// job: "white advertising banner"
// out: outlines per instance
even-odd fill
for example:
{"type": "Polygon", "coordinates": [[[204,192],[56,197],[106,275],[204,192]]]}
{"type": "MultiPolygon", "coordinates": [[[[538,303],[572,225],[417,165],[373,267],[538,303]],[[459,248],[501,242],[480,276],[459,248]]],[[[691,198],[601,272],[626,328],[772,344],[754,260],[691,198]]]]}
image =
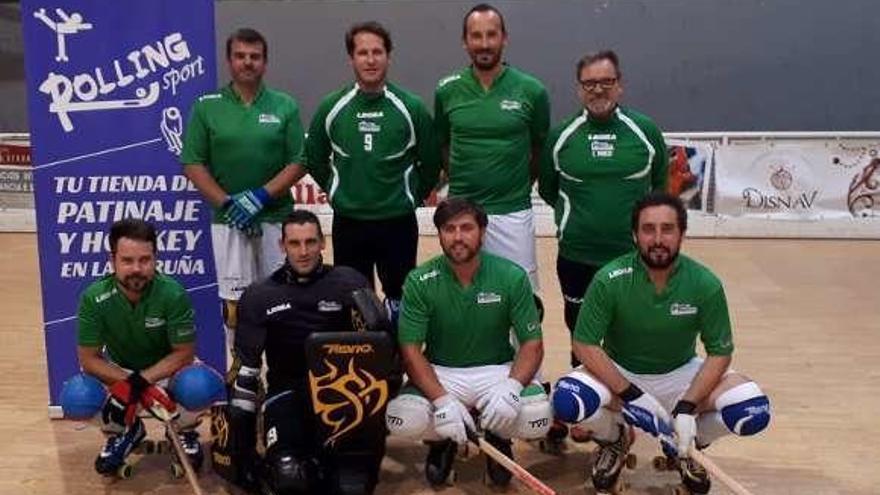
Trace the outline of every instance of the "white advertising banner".
{"type": "Polygon", "coordinates": [[[716,197],[715,212],[725,216],[807,221],[880,217],[880,140],[815,139],[811,140],[732,140],[716,149],[716,197]]]}

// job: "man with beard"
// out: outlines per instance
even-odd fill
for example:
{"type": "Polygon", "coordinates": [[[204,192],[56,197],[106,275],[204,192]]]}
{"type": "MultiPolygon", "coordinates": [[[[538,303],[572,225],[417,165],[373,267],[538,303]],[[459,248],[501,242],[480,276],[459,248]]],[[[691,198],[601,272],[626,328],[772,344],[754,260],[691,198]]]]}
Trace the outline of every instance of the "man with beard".
{"type": "Polygon", "coordinates": [[[291,96],[267,87],[261,82],[266,71],[268,46],[265,38],[254,29],[242,28],[230,35],[226,43],[227,61],[232,81],[216,93],[204,95],[193,105],[186,130],[181,161],[184,165],[184,172],[214,209],[211,233],[220,295],[230,348],[236,323],[236,304],[244,289],[253,282],[265,278],[283,263],[283,254],[277,248],[276,241],[280,236],[280,222],[292,209],[291,185],[305,173],[302,165],[304,136],[297,103],[291,96]]]}
{"type": "Polygon", "coordinates": [[[255,455],[254,431],[264,351],[266,355],[266,397],[262,404],[263,443],[265,447],[263,481],[271,494],[330,493],[336,495],[361,495],[373,493],[385,447],[385,429],[360,437],[365,440],[358,445],[324,445],[318,435],[318,426],[311,399],[304,343],[307,337],[314,332],[342,332],[355,330],[353,291],[367,287],[367,280],[351,267],[323,265],[324,236],[318,218],[307,210],[296,210],[284,219],[279,244],[286,256],[286,262],[268,278],[249,287],[240,299],[240,320],[235,340],[235,351],[240,366],[231,370],[230,430],[241,448],[235,462],[255,455]]]}
{"type": "Polygon", "coordinates": [[[485,250],[513,261],[525,269],[535,292],[539,289],[534,234],[534,223],[530,196],[532,183],[537,176],[537,159],[549,126],[549,99],[546,89],[536,78],[502,62],[503,51],[508,41],[503,17],[497,9],[487,4],[478,4],[464,16],[462,35],[463,44],[472,61],[471,65],[441,80],[435,94],[435,118],[440,139],[446,150],[450,195],[468,198],[483,207],[490,217],[485,240],[485,250]]]}
{"type": "Polygon", "coordinates": [[[730,369],[733,346],[727,303],[721,282],[709,269],[679,252],[687,224],[686,210],[679,199],[665,193],[652,193],[637,202],[631,216],[631,232],[638,249],[608,263],[598,271],[587,291],[573,337],[573,350],[583,365],[559,380],[552,398],[556,419],[592,430],[600,449],[590,477],[598,493],[614,489],[633,437],[624,423],[637,427],[661,440],[664,452],[679,471],[684,484],[692,493],[707,493],[711,483],[705,470],[688,456],[688,448],[702,449],[718,438],[731,433],[742,436],[754,435],[766,428],[770,418],[769,399],[751,379],[730,369]],[[707,357],[696,356],[696,337],[700,337],[707,357]]]}
{"type": "MultiPolygon", "coordinates": [[[[457,445],[467,441],[467,430],[474,430],[475,424],[468,409],[477,409],[487,440],[508,456],[512,456],[511,437],[534,439],[545,436],[552,414],[543,386],[534,380],[543,358],[542,331],[527,275],[517,264],[481,250],[488,216],[477,204],[462,198],[451,198],[438,205],[434,217],[443,253],[413,270],[405,282],[398,336],[404,368],[411,381],[388,406],[386,418],[390,434],[429,441],[430,446],[426,464],[426,477],[433,486],[445,483],[450,473],[457,445]],[[510,340],[511,331],[516,337],[519,347],[515,352],[510,340]]],[[[487,470],[491,483],[501,486],[509,484],[511,476],[506,469],[487,457],[487,470]]]]}
{"type": "MultiPolygon", "coordinates": [[[[164,409],[166,413],[178,414],[174,399],[193,399],[181,396],[201,392],[197,390],[181,390],[177,397],[169,397],[165,389],[167,379],[188,369],[194,358],[196,336],[191,303],[186,290],[174,279],[156,271],[156,232],[153,226],[141,220],[125,219],[113,224],[110,231],[111,262],[114,271],[89,285],[82,294],[78,310],[78,357],[83,373],[95,378],[108,388],[109,394],[102,411],[102,430],[109,436],[105,446],[95,461],[95,468],[100,474],[111,475],[124,465],[125,459],[146,437],[144,422],[137,416],[140,406],[147,410],[164,409]]],[[[182,443],[194,467],[199,469],[203,455],[196,430],[197,415],[184,411],[179,420],[182,443]]],[[[214,388],[222,392],[222,382],[218,374],[214,388]]]]}
{"type": "Polygon", "coordinates": [[[354,24],[345,35],[345,44],[355,76],[355,82],[325,97],[312,119],[306,146],[307,166],[310,174],[327,194],[334,211],[332,237],[335,264],[354,267],[372,283],[375,269],[381,282],[387,310],[393,321],[397,319],[404,278],[416,263],[418,228],[415,210],[436,185],[441,160],[432,120],[425,106],[417,96],[387,81],[392,43],[389,32],[376,21],[354,24]]]}

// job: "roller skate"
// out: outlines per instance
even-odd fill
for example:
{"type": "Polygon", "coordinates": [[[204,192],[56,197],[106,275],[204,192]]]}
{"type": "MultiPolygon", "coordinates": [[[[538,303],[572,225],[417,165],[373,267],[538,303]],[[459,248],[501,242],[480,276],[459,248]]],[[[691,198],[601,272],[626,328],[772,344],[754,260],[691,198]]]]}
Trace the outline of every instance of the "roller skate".
{"type": "Polygon", "coordinates": [[[618,494],[623,493],[626,487],[620,478],[620,474],[624,467],[635,468],[636,462],[636,456],[628,452],[634,440],[634,434],[632,427],[619,426],[619,435],[616,441],[605,441],[594,439],[599,446],[598,453],[591,472],[591,479],[597,494],[618,494]]]}
{"type": "Polygon", "coordinates": [[[567,446],[565,440],[569,433],[569,427],[559,421],[554,420],[545,438],[541,439],[539,443],[539,449],[543,452],[552,455],[561,455],[567,450],[567,446]]]}
{"type": "MultiPolygon", "coordinates": [[[[186,430],[178,432],[178,437],[183,450],[186,455],[191,466],[196,473],[200,470],[204,460],[204,453],[199,438],[199,433],[195,430],[186,430]]],[[[183,469],[179,459],[174,459],[178,462],[172,462],[172,474],[176,477],[180,477],[183,473],[183,469]]],[[[170,435],[175,434],[168,428],[166,428],[166,436],[170,442],[170,435]]]]}
{"type": "Polygon", "coordinates": [[[121,433],[108,437],[105,445],[95,460],[95,468],[98,473],[107,476],[118,475],[124,478],[130,477],[131,469],[126,469],[126,458],[139,446],[146,436],[146,432],[144,424],[141,419],[137,418],[135,422],[121,433]]]}
{"type": "Polygon", "coordinates": [[[700,495],[707,494],[711,487],[711,481],[705,468],[690,457],[680,458],[675,460],[675,466],[680,475],[682,483],[674,493],[677,495],[700,495]]]}
{"type": "Polygon", "coordinates": [[[425,465],[425,475],[428,483],[435,487],[454,484],[455,474],[453,470],[453,465],[457,450],[457,444],[451,440],[425,442],[429,445],[429,450],[425,465]]]}
{"type": "MultiPolygon", "coordinates": [[[[488,484],[500,488],[506,487],[511,483],[512,474],[506,468],[490,457],[486,455],[486,472],[488,484]]],[[[486,430],[483,438],[490,444],[510,459],[513,459],[512,445],[512,441],[498,436],[486,430]]]]}

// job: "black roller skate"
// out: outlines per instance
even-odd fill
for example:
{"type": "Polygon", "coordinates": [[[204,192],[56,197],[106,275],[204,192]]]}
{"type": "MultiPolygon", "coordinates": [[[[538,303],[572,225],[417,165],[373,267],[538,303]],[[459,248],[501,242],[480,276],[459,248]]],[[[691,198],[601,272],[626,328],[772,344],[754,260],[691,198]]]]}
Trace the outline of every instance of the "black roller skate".
{"type": "Polygon", "coordinates": [[[591,479],[597,494],[608,494],[621,493],[624,487],[620,479],[620,474],[624,466],[634,468],[636,458],[628,453],[633,440],[632,432],[623,425],[619,425],[619,437],[614,441],[605,441],[594,438],[599,447],[597,456],[591,472],[591,479]]]}
{"type": "MultiPolygon", "coordinates": [[[[486,460],[486,470],[489,484],[499,487],[505,487],[509,485],[511,481],[512,475],[509,470],[487,455],[486,460]]],[[[511,440],[500,437],[488,431],[485,431],[484,438],[486,441],[510,459],[513,459],[512,444],[511,440]]]]}
{"type": "MultiPolygon", "coordinates": [[[[198,430],[186,430],[178,433],[178,435],[183,450],[186,454],[190,464],[194,471],[198,472],[200,470],[204,460],[204,455],[202,446],[200,442],[198,430]]],[[[170,430],[166,430],[166,436],[173,434],[170,430]]]]}
{"type": "Polygon", "coordinates": [[[114,435],[108,437],[105,445],[95,461],[95,468],[98,473],[107,476],[115,475],[120,469],[124,468],[126,458],[144,439],[146,435],[146,431],[143,421],[138,417],[135,422],[130,426],[126,428],[124,432],[114,435]]]}
{"type": "Polygon", "coordinates": [[[676,467],[681,477],[682,484],[690,493],[702,495],[708,493],[711,487],[711,481],[705,468],[701,465],[689,457],[677,459],[676,467]]]}
{"type": "Polygon", "coordinates": [[[544,452],[551,455],[562,455],[567,449],[565,440],[569,434],[569,427],[560,421],[554,420],[544,439],[540,440],[539,449],[544,452]]]}
{"type": "Polygon", "coordinates": [[[452,483],[454,477],[453,470],[454,459],[457,452],[457,444],[451,440],[446,440],[425,442],[429,445],[429,450],[425,465],[425,473],[427,481],[433,486],[441,486],[452,483]]]}

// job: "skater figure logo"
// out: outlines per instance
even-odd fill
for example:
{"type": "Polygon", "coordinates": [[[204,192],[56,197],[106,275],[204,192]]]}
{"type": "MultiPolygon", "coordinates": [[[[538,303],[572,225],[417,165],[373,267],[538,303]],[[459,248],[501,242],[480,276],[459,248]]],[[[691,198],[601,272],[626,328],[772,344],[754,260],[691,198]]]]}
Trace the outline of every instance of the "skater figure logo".
{"type": "Polygon", "coordinates": [[[867,218],[877,216],[880,205],[880,158],[874,158],[862,171],[853,176],[848,191],[848,208],[853,217],[858,218],[867,218]]]}
{"type": "MultiPolygon", "coordinates": [[[[162,92],[177,95],[183,84],[207,75],[203,56],[193,53],[182,32],[163,34],[144,40],[116,40],[108,45],[108,36],[89,36],[87,42],[74,43],[76,50],[68,50],[68,39],[73,35],[80,35],[84,32],[97,33],[108,27],[96,22],[86,22],[86,16],[79,12],[68,13],[59,8],[54,10],[58,17],[54,19],[42,8],[33,13],[34,22],[47,26],[56,38],[55,63],[39,86],[39,91],[48,97],[48,111],[55,116],[64,132],[69,133],[75,130],[72,114],[79,112],[91,112],[113,110],[133,110],[151,107],[158,101],[162,92]],[[95,53],[103,53],[105,47],[140,46],[132,50],[109,55],[94,62],[95,53]]],[[[179,110],[170,106],[164,110],[160,128],[171,153],[177,153],[180,146],[179,131],[176,127],[179,121],[179,110]]],[[[116,32],[126,32],[118,26],[110,26],[116,32]]]]}
{"type": "Polygon", "coordinates": [[[329,371],[322,375],[316,375],[314,371],[309,371],[310,388],[314,410],[324,424],[330,428],[330,433],[324,444],[330,447],[343,436],[357,428],[366,419],[374,416],[382,411],[388,400],[388,382],[383,379],[378,379],[365,369],[357,365],[357,356],[363,353],[358,352],[348,359],[347,370],[343,372],[326,358],[323,362],[329,371]]]}

